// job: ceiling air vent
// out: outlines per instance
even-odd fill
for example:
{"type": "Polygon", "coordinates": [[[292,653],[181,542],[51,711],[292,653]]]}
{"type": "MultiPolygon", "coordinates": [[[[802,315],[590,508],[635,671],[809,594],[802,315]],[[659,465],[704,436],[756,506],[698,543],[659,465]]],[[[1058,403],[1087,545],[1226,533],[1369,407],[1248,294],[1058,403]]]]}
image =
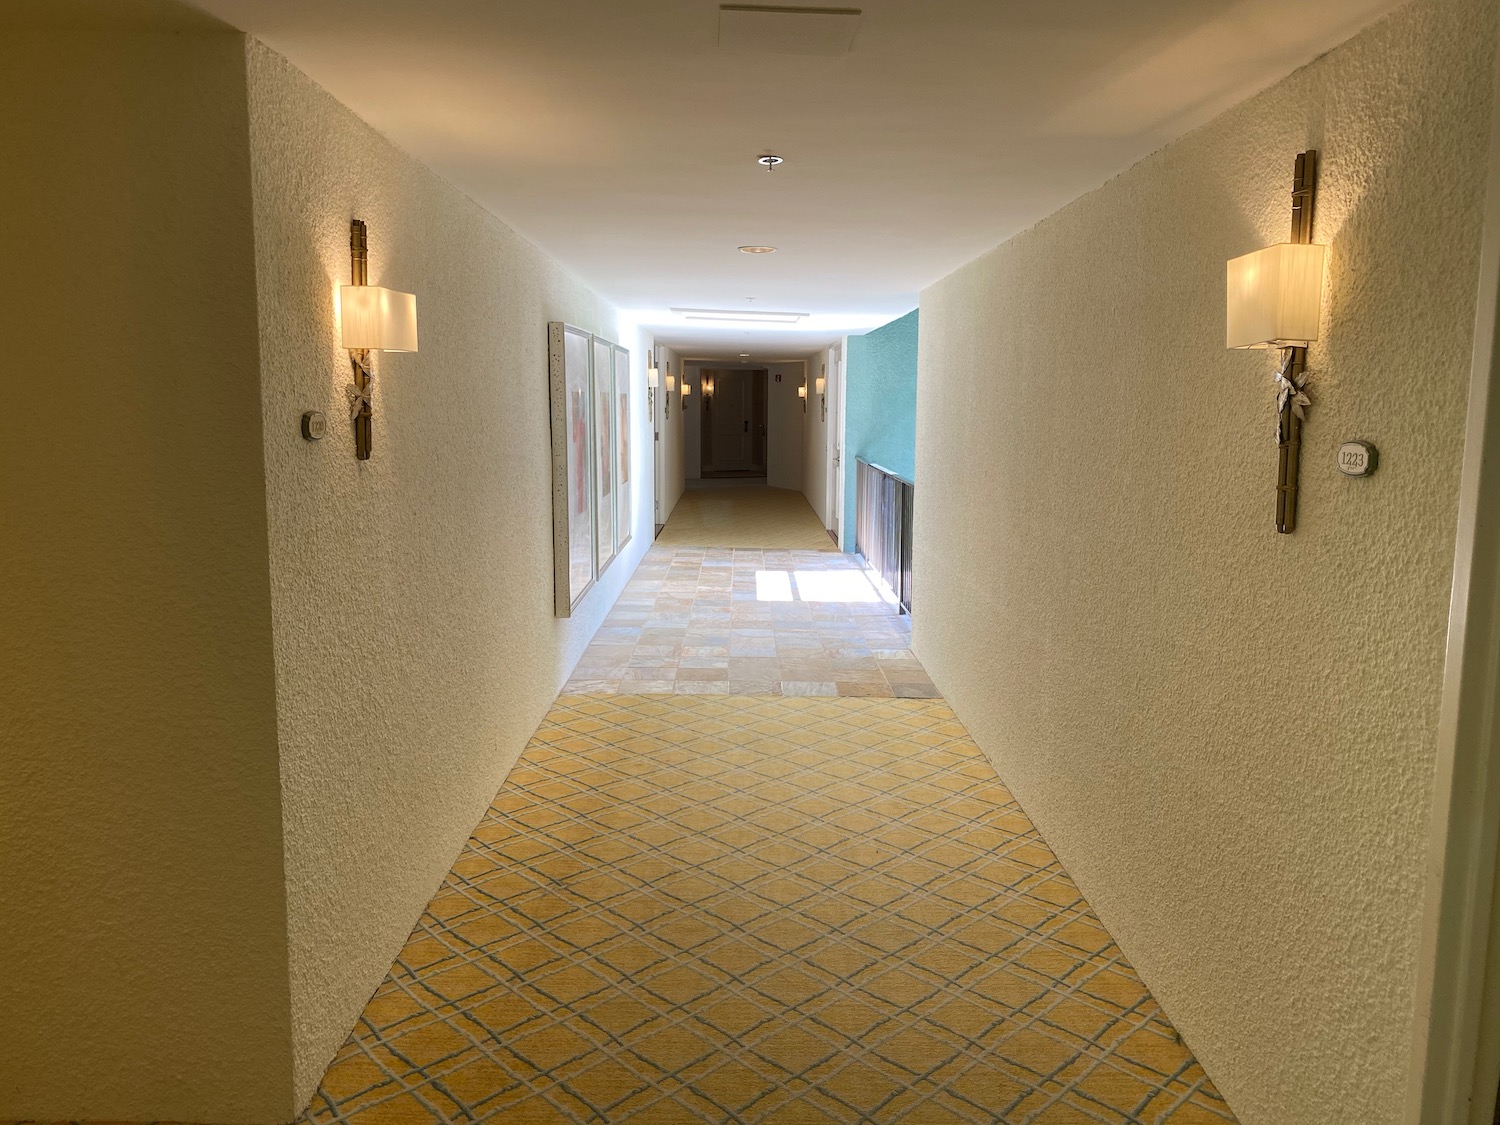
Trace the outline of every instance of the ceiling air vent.
{"type": "Polygon", "coordinates": [[[852,8],[794,7],[727,4],[720,7],[718,44],[721,50],[744,53],[832,56],[847,54],[851,50],[862,12],[852,8]]]}

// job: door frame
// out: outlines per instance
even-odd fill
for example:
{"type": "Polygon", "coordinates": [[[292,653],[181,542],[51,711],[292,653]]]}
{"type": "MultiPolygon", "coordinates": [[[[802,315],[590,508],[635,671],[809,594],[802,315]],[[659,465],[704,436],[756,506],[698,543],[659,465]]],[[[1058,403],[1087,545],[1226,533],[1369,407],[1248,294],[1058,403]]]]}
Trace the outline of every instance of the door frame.
{"type": "Polygon", "coordinates": [[[1414,1125],[1490,1125],[1500,1074],[1500,895],[1496,894],[1500,840],[1500,705],[1500,409],[1500,137],[1500,53],[1497,49],[1483,235],[1445,664],[1440,710],[1404,1121],[1414,1125]]]}
{"type": "Polygon", "coordinates": [[[652,523],[653,539],[662,525],[661,512],[662,485],[664,471],[660,421],[663,390],[649,388],[650,368],[657,369],[657,382],[664,385],[664,378],[660,367],[661,359],[656,341],[652,339],[647,357],[648,379],[649,426],[653,440],[651,444],[652,452],[653,508],[652,523]]]}
{"type": "Polygon", "coordinates": [[[829,529],[833,534],[835,544],[840,550],[844,549],[845,488],[844,456],[847,336],[833,348],[833,373],[829,383],[833,400],[831,411],[832,425],[828,440],[829,476],[831,492],[829,509],[832,525],[829,529]]]}

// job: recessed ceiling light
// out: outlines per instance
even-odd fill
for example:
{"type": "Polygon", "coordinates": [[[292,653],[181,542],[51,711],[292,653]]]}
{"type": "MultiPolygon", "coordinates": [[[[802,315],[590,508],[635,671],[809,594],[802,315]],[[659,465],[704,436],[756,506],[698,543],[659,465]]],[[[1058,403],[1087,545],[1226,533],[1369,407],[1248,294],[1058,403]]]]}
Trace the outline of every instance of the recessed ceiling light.
{"type": "Polygon", "coordinates": [[[750,353],[739,353],[739,358],[750,358],[750,353]]]}
{"type": "Polygon", "coordinates": [[[786,161],[781,156],[773,154],[765,154],[757,157],[757,163],[764,166],[769,172],[786,161]]]}
{"type": "Polygon", "coordinates": [[[768,254],[777,252],[777,248],[773,246],[759,245],[742,245],[738,247],[739,252],[747,254],[768,254]]]}
{"type": "Polygon", "coordinates": [[[755,310],[731,310],[684,308],[672,308],[671,312],[688,320],[752,323],[796,324],[810,315],[800,312],[779,312],[755,310]]]}

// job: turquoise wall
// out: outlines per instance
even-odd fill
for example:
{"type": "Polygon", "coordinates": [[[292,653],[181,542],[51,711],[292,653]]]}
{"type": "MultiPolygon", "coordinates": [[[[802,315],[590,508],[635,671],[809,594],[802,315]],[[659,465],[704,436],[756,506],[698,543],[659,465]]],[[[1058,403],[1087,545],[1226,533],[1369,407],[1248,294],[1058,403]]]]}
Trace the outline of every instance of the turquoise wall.
{"type": "Polygon", "coordinates": [[[840,547],[853,552],[856,505],[857,458],[878,464],[914,482],[918,343],[918,309],[907,315],[867,334],[849,338],[846,359],[846,388],[844,458],[845,516],[840,547]]]}

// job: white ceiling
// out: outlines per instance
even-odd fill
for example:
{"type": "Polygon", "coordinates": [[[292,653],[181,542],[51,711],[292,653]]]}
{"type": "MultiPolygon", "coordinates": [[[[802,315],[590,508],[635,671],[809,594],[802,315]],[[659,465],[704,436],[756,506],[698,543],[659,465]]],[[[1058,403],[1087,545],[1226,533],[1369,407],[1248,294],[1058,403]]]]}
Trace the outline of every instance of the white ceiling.
{"type": "Polygon", "coordinates": [[[520,231],[598,292],[658,331],[658,338],[698,355],[805,354],[849,331],[863,331],[911,310],[925,286],[1097,185],[1156,148],[1341,42],[1397,0],[843,0],[863,10],[850,52],[836,56],[720,50],[717,0],[193,0],[196,6],[262,39],[376,127],[520,231]],[[666,310],[681,306],[786,310],[816,314],[797,331],[686,323],[666,310]],[[781,154],[787,163],[769,173],[754,162],[765,151],[781,154]],[[740,244],[774,244],[777,254],[741,255],[740,244]]]}

